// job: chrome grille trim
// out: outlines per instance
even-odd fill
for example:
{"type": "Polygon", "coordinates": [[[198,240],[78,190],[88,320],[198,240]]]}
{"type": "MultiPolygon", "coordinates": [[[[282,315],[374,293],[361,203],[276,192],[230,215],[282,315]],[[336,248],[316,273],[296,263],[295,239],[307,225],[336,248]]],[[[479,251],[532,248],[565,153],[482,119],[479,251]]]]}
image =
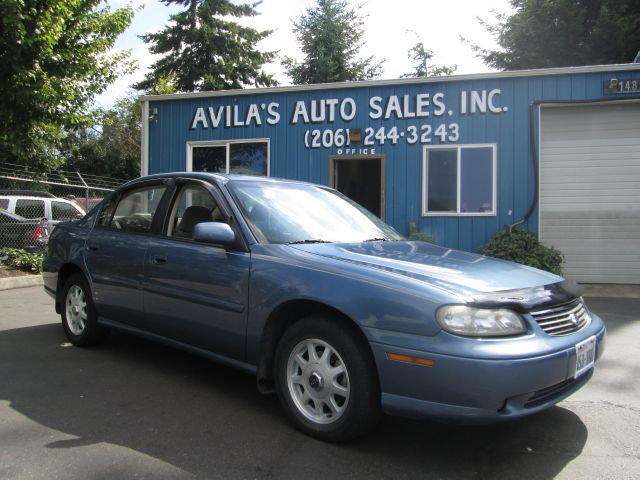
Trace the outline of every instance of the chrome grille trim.
{"type": "Polygon", "coordinates": [[[573,334],[585,328],[590,322],[591,318],[581,298],[571,303],[543,310],[535,311],[530,313],[537,323],[545,333],[554,336],[561,336],[573,334]]]}

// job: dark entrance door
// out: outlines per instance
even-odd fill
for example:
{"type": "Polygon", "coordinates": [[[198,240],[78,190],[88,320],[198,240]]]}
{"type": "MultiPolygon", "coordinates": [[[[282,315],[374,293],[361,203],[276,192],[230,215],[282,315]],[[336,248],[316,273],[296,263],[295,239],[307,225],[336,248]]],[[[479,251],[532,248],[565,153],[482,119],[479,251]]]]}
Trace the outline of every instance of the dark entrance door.
{"type": "Polygon", "coordinates": [[[332,186],[373,213],[380,218],[383,218],[384,207],[383,184],[383,169],[384,163],[381,157],[375,158],[331,158],[332,172],[332,186]]]}

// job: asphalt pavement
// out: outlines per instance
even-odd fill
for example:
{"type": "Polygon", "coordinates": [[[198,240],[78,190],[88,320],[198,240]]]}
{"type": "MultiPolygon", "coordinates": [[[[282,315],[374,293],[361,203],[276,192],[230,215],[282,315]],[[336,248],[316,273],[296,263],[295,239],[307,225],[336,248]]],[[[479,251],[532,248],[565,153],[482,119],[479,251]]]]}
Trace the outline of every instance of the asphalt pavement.
{"type": "Polygon", "coordinates": [[[167,347],[121,334],[113,334],[105,345],[89,350],[68,345],[50,299],[39,286],[0,291],[0,480],[9,479],[217,479],[459,479],[640,479],[640,342],[640,299],[588,298],[588,305],[605,319],[608,330],[607,350],[588,386],[557,406],[530,417],[493,426],[460,426],[387,417],[369,436],[343,446],[320,442],[297,432],[287,423],[275,396],[260,396],[252,376],[167,347]]]}

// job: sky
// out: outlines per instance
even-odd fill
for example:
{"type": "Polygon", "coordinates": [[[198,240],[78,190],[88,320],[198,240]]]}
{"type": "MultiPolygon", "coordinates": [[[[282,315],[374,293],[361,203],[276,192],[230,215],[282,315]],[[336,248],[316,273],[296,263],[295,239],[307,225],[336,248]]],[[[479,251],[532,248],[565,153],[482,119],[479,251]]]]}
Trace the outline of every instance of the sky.
{"type": "MultiPolygon", "coordinates": [[[[457,66],[456,74],[480,73],[492,71],[474,53],[469,45],[460,40],[460,35],[485,48],[497,48],[494,39],[478,21],[478,17],[493,22],[495,18],[493,11],[500,13],[510,13],[509,0],[351,0],[350,5],[361,5],[358,9],[365,21],[365,32],[361,57],[373,56],[377,60],[385,59],[381,79],[394,79],[412,71],[412,64],[408,56],[408,50],[419,41],[435,53],[433,63],[437,65],[457,66]]],[[[139,68],[134,74],[122,77],[96,99],[96,106],[110,106],[117,98],[127,95],[130,85],[142,79],[155,59],[149,52],[147,45],[137,36],[162,29],[169,20],[169,15],[182,9],[174,6],[168,7],[156,0],[133,0],[133,4],[138,10],[132,24],[116,43],[116,49],[131,49],[133,58],[138,62],[139,68]]],[[[303,59],[292,30],[293,22],[303,15],[308,7],[316,4],[315,0],[264,0],[257,8],[259,15],[242,21],[259,30],[275,30],[272,34],[258,45],[259,50],[278,51],[283,55],[303,59]]],[[[274,75],[281,85],[291,84],[278,60],[264,67],[267,72],[274,75]]],[[[128,4],[131,0],[107,0],[113,8],[128,4]]]]}

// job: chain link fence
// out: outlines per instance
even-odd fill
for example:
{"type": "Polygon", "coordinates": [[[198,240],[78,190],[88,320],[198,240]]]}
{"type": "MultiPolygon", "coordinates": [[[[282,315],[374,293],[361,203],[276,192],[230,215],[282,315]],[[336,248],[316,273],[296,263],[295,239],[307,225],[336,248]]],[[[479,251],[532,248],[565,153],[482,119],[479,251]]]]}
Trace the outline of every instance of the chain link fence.
{"type": "Polygon", "coordinates": [[[35,178],[25,171],[24,166],[2,163],[0,167],[0,249],[5,247],[23,249],[31,252],[44,251],[51,232],[57,223],[81,218],[110,192],[126,180],[89,175],[83,175],[79,172],[62,171],[52,172],[44,178],[35,178]]]}

